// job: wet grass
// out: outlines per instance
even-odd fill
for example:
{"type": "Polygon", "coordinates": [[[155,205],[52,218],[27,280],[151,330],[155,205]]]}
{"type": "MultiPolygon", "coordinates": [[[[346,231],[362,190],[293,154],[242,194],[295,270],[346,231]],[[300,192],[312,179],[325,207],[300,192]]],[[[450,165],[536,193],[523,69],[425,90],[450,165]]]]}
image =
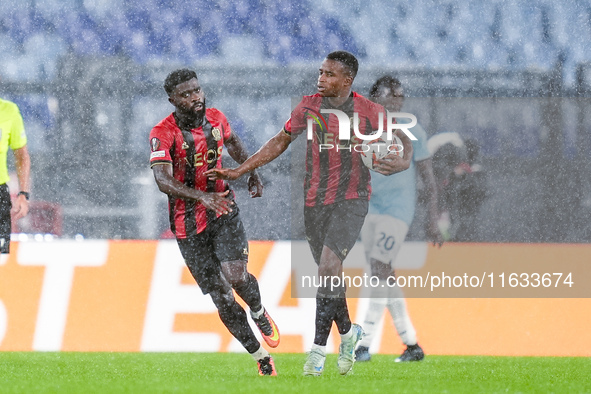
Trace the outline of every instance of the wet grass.
{"type": "Polygon", "coordinates": [[[261,377],[257,375],[256,364],[248,354],[209,353],[74,353],[0,352],[0,393],[160,393],[164,392],[187,393],[244,392],[266,393],[383,392],[447,392],[451,393],[498,392],[563,392],[568,393],[591,392],[591,358],[428,356],[420,363],[394,364],[394,356],[374,355],[370,363],[356,363],[353,375],[340,376],[336,369],[336,355],[328,355],[324,374],[320,377],[302,377],[302,368],[305,358],[304,354],[276,354],[274,358],[279,373],[278,377],[261,377]]]}

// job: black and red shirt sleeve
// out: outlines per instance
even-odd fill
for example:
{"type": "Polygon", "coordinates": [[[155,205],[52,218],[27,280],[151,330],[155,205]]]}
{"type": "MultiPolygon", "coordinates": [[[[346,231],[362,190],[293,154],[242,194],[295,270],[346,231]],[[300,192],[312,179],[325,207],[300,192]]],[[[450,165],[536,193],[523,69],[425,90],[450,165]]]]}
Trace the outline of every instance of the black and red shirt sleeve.
{"type": "Polygon", "coordinates": [[[323,98],[317,94],[310,96],[304,96],[297,106],[291,113],[291,115],[284,125],[283,130],[286,134],[296,137],[302,133],[307,129],[307,119],[310,114],[315,115],[320,107],[323,98]]]}
{"type": "Polygon", "coordinates": [[[174,130],[167,126],[167,118],[153,128],[150,133],[149,141],[151,154],[150,157],[150,166],[152,167],[159,164],[172,164],[173,162],[171,152],[174,148],[174,130]]]}

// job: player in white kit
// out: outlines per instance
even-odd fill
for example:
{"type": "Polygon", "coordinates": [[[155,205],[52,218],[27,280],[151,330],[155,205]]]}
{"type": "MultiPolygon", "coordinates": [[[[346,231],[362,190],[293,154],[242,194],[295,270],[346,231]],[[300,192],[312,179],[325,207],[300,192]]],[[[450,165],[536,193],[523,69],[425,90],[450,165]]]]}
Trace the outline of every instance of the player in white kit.
{"type": "MultiPolygon", "coordinates": [[[[369,361],[371,357],[368,351],[385,308],[389,311],[401,340],[407,347],[403,354],[395,362],[418,361],[424,359],[424,352],[417,342],[416,332],[408,314],[403,293],[399,287],[388,287],[387,278],[395,275],[393,264],[405,238],[414,216],[417,185],[416,173],[417,169],[425,186],[428,197],[428,212],[427,235],[432,242],[439,245],[443,242],[437,224],[439,214],[438,210],[436,186],[431,163],[431,156],[427,147],[427,134],[419,124],[409,130],[419,139],[413,142],[413,158],[409,170],[388,177],[372,171],[372,193],[368,214],[361,232],[361,236],[365,249],[366,257],[371,267],[371,274],[380,278],[380,285],[372,289],[370,302],[363,326],[366,334],[356,351],[356,361],[369,361]]],[[[377,80],[371,88],[369,96],[392,112],[400,112],[404,99],[404,92],[401,84],[397,79],[390,76],[384,76],[377,80]]]]}

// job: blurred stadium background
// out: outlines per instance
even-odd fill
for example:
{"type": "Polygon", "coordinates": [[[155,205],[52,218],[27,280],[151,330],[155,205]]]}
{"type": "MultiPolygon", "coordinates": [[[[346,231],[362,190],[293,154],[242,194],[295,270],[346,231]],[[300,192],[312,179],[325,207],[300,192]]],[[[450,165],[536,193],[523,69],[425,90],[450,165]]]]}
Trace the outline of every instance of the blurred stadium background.
{"type": "MultiPolygon", "coordinates": [[[[222,109],[252,152],[276,132],[289,115],[291,97],[314,92],[318,64],[330,50],[345,49],[359,56],[361,67],[353,88],[365,95],[374,79],[385,73],[398,74],[411,98],[406,109],[416,114],[429,135],[452,130],[478,141],[491,192],[476,220],[472,240],[492,242],[591,242],[591,120],[589,114],[591,83],[591,1],[464,1],[399,0],[395,1],[195,0],[27,0],[0,3],[0,96],[20,105],[25,122],[33,164],[33,196],[41,213],[54,209],[52,218],[42,217],[20,224],[22,232],[52,232],[64,237],[143,239],[157,238],[167,229],[166,198],[155,188],[148,162],[148,135],[151,127],[172,110],[161,86],[165,75],[173,69],[186,66],[196,69],[206,92],[209,105],[222,109]]],[[[293,234],[289,209],[280,201],[290,201],[289,154],[261,170],[266,184],[266,198],[249,201],[242,182],[235,185],[249,235],[254,239],[289,239],[293,234]]],[[[423,238],[420,213],[410,235],[417,240],[423,238]]]]}

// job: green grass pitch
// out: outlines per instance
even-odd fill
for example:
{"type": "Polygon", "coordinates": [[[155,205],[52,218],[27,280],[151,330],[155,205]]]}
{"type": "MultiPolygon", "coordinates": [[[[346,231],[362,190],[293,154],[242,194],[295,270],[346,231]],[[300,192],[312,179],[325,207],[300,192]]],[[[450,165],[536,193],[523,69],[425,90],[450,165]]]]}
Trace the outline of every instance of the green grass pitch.
{"type": "Polygon", "coordinates": [[[306,393],[355,392],[365,393],[378,392],[407,392],[490,393],[494,392],[573,393],[591,393],[591,358],[512,357],[456,356],[428,356],[420,363],[394,364],[395,356],[374,355],[371,362],[356,364],[352,375],[340,377],[336,368],[336,355],[332,354],[327,357],[324,374],[320,377],[302,377],[302,367],[306,356],[302,354],[278,354],[274,355],[279,377],[258,377],[255,361],[248,354],[216,353],[80,353],[0,352],[0,393],[7,393],[160,393],[164,392],[187,393],[243,392],[262,393],[306,393]]]}

